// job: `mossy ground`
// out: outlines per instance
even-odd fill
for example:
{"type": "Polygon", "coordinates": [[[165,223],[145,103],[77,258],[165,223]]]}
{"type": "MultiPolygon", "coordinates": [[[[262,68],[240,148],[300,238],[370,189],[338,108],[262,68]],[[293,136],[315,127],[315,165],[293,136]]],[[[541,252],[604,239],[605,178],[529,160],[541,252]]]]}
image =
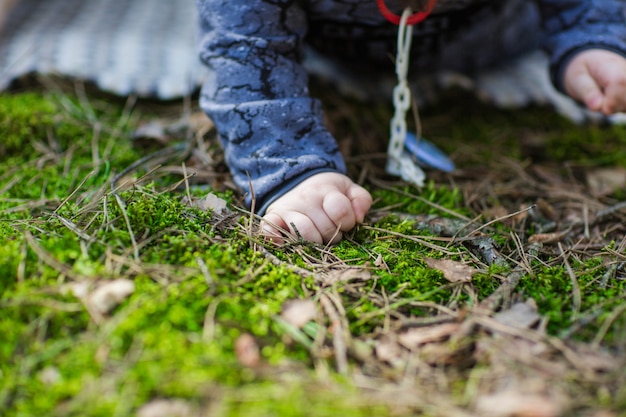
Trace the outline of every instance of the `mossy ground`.
{"type": "MultiPolygon", "coordinates": [[[[488,265],[460,241],[416,230],[424,215],[488,222],[497,207],[511,213],[542,198],[558,211],[568,207],[564,199],[552,200],[547,188],[502,190],[503,185],[530,165],[547,162],[552,166],[626,166],[625,127],[574,126],[543,107],[510,112],[472,103],[447,102],[423,114],[424,131],[456,158],[461,173],[450,176],[438,175],[421,191],[390,181],[364,152],[353,152],[352,170],[375,180],[366,184],[377,200],[370,219],[336,247],[326,248],[295,241],[279,249],[267,245],[254,234],[255,220],[240,209],[237,193],[229,187],[213,136],[198,137],[215,159],[193,166],[193,159],[177,160],[177,147],[160,166],[150,161],[118,176],[128,167],[151,152],[130,138],[139,121],[154,115],[149,104],[131,109],[122,102],[79,99],[70,94],[32,92],[0,96],[0,415],[4,416],[131,416],[156,399],[182,401],[186,408],[175,415],[266,416],[475,415],[482,377],[497,368],[493,361],[474,354],[471,365],[456,359],[425,370],[406,388],[412,363],[404,351],[391,358],[380,353],[386,339],[412,323],[422,326],[451,313],[457,323],[501,287],[512,269],[528,260],[524,277],[510,295],[515,300],[535,300],[547,338],[582,343],[622,359],[626,348],[626,323],[624,311],[624,239],[619,212],[594,228],[585,242],[572,234],[548,245],[533,259],[525,251],[528,238],[548,222],[541,215],[498,221],[484,229],[510,266],[488,265]],[[88,283],[88,290],[121,277],[132,281],[136,289],[110,312],[95,313],[88,298],[77,297],[75,283],[88,283]],[[477,269],[471,283],[452,283],[426,264],[426,257],[459,260],[477,269]],[[284,323],[281,314],[287,302],[302,299],[315,300],[318,315],[301,329],[284,323]],[[196,208],[185,201],[203,197],[210,191],[230,202],[230,212],[222,214],[196,208]],[[197,171],[208,170],[211,189],[178,174],[184,161],[197,171]],[[252,335],[251,361],[239,345],[244,335],[252,335]],[[347,271],[355,274],[353,279],[328,279],[347,271]],[[529,152],[523,137],[539,138],[529,152]]],[[[623,376],[605,372],[601,383],[570,375],[562,391],[568,394],[567,412],[584,414],[594,410],[626,414],[626,395],[623,376]]],[[[356,139],[384,135],[389,111],[382,106],[335,113],[330,107],[330,123],[349,149],[356,139]]],[[[618,202],[621,189],[587,204],[592,210],[618,202]]],[[[442,348],[465,353],[466,339],[451,337],[442,348]]],[[[473,344],[485,336],[486,332],[466,334],[473,344]]],[[[333,96],[335,106],[356,106],[333,96]]],[[[170,107],[183,114],[182,105],[170,107]]]]}

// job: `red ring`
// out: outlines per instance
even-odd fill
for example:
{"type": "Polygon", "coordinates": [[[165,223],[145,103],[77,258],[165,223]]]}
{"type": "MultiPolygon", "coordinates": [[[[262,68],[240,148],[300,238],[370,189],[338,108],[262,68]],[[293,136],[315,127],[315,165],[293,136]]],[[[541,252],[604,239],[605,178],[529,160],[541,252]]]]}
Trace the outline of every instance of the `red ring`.
{"type": "MultiPolygon", "coordinates": [[[[377,4],[382,15],[390,22],[394,24],[399,25],[401,21],[401,16],[394,13],[387,7],[384,0],[377,0],[377,4]]],[[[410,16],[407,20],[407,25],[413,25],[418,23],[424,20],[431,12],[434,7],[436,0],[429,0],[428,6],[426,11],[421,12],[417,12],[410,16]]]]}

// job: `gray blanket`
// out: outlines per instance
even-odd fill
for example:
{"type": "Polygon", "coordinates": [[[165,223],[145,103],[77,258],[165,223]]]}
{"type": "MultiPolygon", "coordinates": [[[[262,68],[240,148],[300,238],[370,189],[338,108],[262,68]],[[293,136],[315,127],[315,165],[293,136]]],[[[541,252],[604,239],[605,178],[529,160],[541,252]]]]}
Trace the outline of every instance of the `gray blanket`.
{"type": "Polygon", "coordinates": [[[6,16],[4,27],[0,37],[0,89],[4,89],[16,78],[30,73],[55,74],[91,81],[103,90],[122,95],[133,93],[142,96],[169,99],[185,95],[199,87],[207,71],[198,60],[196,49],[197,15],[195,4],[192,0],[19,0],[6,16]]]}

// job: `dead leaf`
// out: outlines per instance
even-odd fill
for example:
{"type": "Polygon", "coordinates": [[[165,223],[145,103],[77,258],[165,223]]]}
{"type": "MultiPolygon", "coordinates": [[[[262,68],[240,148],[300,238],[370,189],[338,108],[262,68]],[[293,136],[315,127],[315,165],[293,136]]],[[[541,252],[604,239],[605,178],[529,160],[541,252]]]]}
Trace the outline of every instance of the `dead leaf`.
{"type": "Polygon", "coordinates": [[[453,334],[457,332],[460,326],[458,323],[447,323],[428,327],[412,328],[398,336],[398,340],[400,344],[409,349],[414,349],[421,345],[429,343],[442,341],[448,339],[453,334]]]}
{"type": "Polygon", "coordinates": [[[344,269],[331,270],[328,274],[325,281],[329,284],[340,282],[362,281],[366,281],[371,280],[372,276],[371,272],[366,269],[360,268],[346,268],[344,269]]]}
{"type": "Polygon", "coordinates": [[[241,365],[248,367],[256,367],[260,362],[260,351],[258,345],[255,340],[253,336],[247,333],[243,333],[236,339],[235,344],[235,354],[237,358],[241,365]]]}
{"type": "Polygon", "coordinates": [[[214,213],[218,214],[222,214],[228,211],[226,201],[218,197],[212,193],[208,193],[207,196],[201,199],[194,199],[193,197],[190,203],[185,196],[183,202],[204,211],[210,210],[214,213]]]}
{"type": "Polygon", "coordinates": [[[212,129],[214,125],[211,119],[207,116],[205,112],[201,110],[196,111],[192,112],[188,119],[187,123],[189,128],[194,132],[198,133],[205,133],[212,129]]]}
{"type": "Polygon", "coordinates": [[[479,414],[484,417],[556,417],[562,415],[563,407],[560,403],[561,402],[547,396],[536,394],[527,394],[514,390],[508,390],[480,396],[476,403],[476,408],[479,414]]]}
{"type": "Polygon", "coordinates": [[[77,282],[73,282],[67,286],[62,287],[61,291],[64,295],[67,291],[68,288],[74,296],[79,299],[84,299],[88,296],[90,288],[92,284],[88,281],[81,281],[77,282]]]}
{"type": "Polygon", "coordinates": [[[50,386],[56,384],[62,380],[62,376],[59,370],[55,367],[51,366],[47,366],[38,373],[38,379],[46,386],[50,386]]]}
{"type": "Polygon", "coordinates": [[[315,318],[317,314],[317,308],[315,302],[311,300],[292,300],[285,303],[283,306],[281,314],[282,319],[288,323],[298,328],[302,328],[307,323],[315,318]]]}
{"type": "Polygon", "coordinates": [[[540,316],[537,311],[536,305],[524,302],[525,303],[520,302],[515,304],[509,309],[498,313],[494,315],[494,319],[500,323],[512,327],[520,329],[527,329],[531,327],[540,320],[540,316]]]}
{"type": "Polygon", "coordinates": [[[135,144],[143,147],[150,144],[152,142],[162,146],[167,144],[171,139],[171,138],[167,131],[166,124],[161,120],[152,120],[140,125],[133,133],[132,137],[135,142],[135,144]]]}
{"type": "Polygon", "coordinates": [[[388,269],[388,267],[381,254],[378,254],[376,260],[374,261],[374,265],[377,267],[385,269],[388,269]]]}
{"type": "Polygon", "coordinates": [[[100,285],[87,297],[87,301],[94,310],[102,314],[105,314],[109,312],[127,298],[134,292],[135,286],[133,281],[125,279],[118,279],[106,282],[100,285]]]}
{"type": "Polygon", "coordinates": [[[398,367],[402,366],[404,361],[402,357],[403,356],[403,352],[400,345],[396,341],[389,337],[383,337],[382,339],[378,340],[374,347],[374,350],[377,358],[382,361],[386,362],[394,366],[398,367]]]}
{"type": "Polygon", "coordinates": [[[547,219],[554,221],[558,220],[558,216],[557,211],[552,204],[551,204],[546,200],[542,198],[539,198],[536,203],[538,209],[543,216],[547,219]]]}
{"type": "Polygon", "coordinates": [[[118,279],[111,281],[103,281],[94,283],[87,281],[74,282],[68,286],[73,295],[82,301],[87,307],[91,311],[97,314],[107,314],[134,292],[135,286],[133,281],[126,279],[118,279]]]}
{"type": "Polygon", "coordinates": [[[149,146],[154,145],[163,146],[167,145],[171,142],[180,140],[190,131],[200,135],[204,135],[214,127],[212,122],[203,111],[196,111],[187,116],[176,118],[156,118],[143,123],[134,131],[132,137],[135,144],[139,146],[149,146]]]}
{"type": "Polygon", "coordinates": [[[193,408],[191,405],[184,401],[179,399],[155,399],[141,406],[137,411],[137,417],[189,417],[195,415],[193,408]]]}
{"type": "Polygon", "coordinates": [[[472,278],[473,274],[477,272],[477,270],[470,266],[457,261],[446,259],[437,259],[426,257],[425,260],[428,267],[441,271],[446,279],[450,282],[454,283],[459,282],[470,282],[472,278]]]}
{"type": "Polygon", "coordinates": [[[465,338],[458,341],[438,343],[428,343],[419,347],[419,358],[426,363],[437,366],[442,365],[455,366],[460,368],[464,368],[472,365],[475,361],[473,353],[473,343],[470,338],[465,338]]]}
{"type": "Polygon", "coordinates": [[[529,237],[528,242],[531,243],[541,243],[545,244],[556,243],[562,240],[568,232],[556,232],[554,233],[538,233],[533,235],[529,237]]]}
{"type": "Polygon", "coordinates": [[[626,185],[626,169],[622,167],[612,167],[608,168],[597,168],[586,173],[586,180],[591,194],[597,197],[608,195],[619,189],[623,189],[626,185]]]}
{"type": "Polygon", "coordinates": [[[350,353],[357,361],[364,362],[369,362],[373,359],[375,342],[372,340],[361,340],[356,338],[352,340],[350,348],[350,353]]]}
{"type": "Polygon", "coordinates": [[[613,356],[601,348],[594,347],[590,345],[581,344],[576,346],[575,350],[580,362],[585,364],[588,367],[596,371],[603,372],[609,372],[612,370],[619,369],[624,366],[624,361],[623,357],[613,356]]]}
{"type": "Polygon", "coordinates": [[[617,416],[614,412],[607,410],[600,410],[596,412],[590,417],[617,417],[617,416]]]}

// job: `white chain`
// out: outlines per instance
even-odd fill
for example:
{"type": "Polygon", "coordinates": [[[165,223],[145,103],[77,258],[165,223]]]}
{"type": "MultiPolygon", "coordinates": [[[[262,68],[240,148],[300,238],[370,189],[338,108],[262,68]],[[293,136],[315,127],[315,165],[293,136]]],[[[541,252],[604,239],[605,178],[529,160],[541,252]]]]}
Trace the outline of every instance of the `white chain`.
{"type": "Polygon", "coordinates": [[[413,25],[407,25],[407,20],[412,14],[411,8],[405,8],[400,21],[397,43],[396,70],[398,82],[393,91],[394,114],[390,126],[390,139],[388,149],[388,157],[387,170],[390,174],[400,176],[405,180],[421,187],[424,183],[425,175],[419,167],[415,165],[409,156],[403,153],[407,129],[406,114],[411,104],[411,93],[407,79],[410,56],[410,51],[413,32],[413,25]]]}

